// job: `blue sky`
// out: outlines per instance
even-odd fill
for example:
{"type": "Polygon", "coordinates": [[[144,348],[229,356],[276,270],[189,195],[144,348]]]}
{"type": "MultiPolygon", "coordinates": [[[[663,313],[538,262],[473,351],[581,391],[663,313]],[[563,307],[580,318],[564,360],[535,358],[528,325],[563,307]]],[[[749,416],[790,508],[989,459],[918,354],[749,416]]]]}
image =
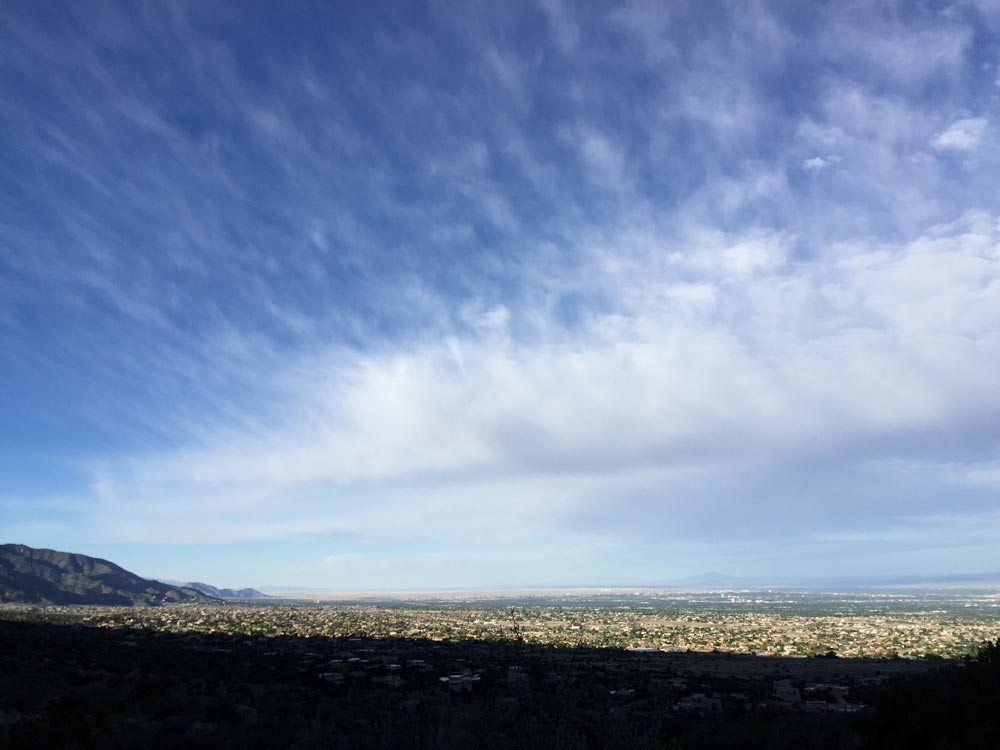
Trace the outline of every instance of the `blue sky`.
{"type": "Polygon", "coordinates": [[[659,583],[710,569],[754,575],[925,574],[1000,570],[1000,139],[1000,7],[995,3],[573,3],[545,0],[535,3],[9,3],[0,19],[0,524],[3,540],[100,554],[146,575],[244,585],[356,588],[659,583]]]}

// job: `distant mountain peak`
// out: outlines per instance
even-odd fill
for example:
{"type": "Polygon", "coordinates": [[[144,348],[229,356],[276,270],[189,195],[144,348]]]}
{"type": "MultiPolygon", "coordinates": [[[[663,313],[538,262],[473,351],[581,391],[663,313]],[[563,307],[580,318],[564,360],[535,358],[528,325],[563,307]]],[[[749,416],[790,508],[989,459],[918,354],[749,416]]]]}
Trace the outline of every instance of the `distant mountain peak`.
{"type": "Polygon", "coordinates": [[[210,596],[221,599],[264,599],[269,598],[267,595],[253,588],[247,588],[235,590],[230,588],[220,588],[201,582],[189,582],[182,585],[210,596]]]}

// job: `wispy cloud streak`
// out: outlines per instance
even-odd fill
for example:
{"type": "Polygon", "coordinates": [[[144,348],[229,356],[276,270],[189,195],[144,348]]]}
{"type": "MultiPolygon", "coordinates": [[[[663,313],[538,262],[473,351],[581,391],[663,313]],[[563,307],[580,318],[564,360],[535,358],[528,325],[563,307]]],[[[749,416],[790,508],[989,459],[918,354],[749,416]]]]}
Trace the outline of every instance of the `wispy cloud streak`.
{"type": "Polygon", "coordinates": [[[53,515],[48,504],[26,507],[26,498],[64,498],[76,504],[87,539],[165,542],[193,532],[202,541],[324,538],[344,556],[456,549],[480,539],[487,559],[507,546],[592,550],[596,577],[616,548],[643,549],[613,573],[683,562],[646,544],[669,538],[694,558],[711,560],[713,540],[752,546],[762,539],[846,539],[852,534],[921,535],[945,505],[960,547],[965,522],[992,510],[1000,404],[994,382],[1000,355],[1000,259],[993,182],[998,168],[995,32],[975,4],[948,13],[831,7],[808,17],[765,3],[741,14],[641,3],[605,10],[550,2],[499,8],[398,7],[391,18],[347,8],[106,7],[94,12],[68,6],[59,15],[22,6],[3,20],[0,194],[4,204],[0,282],[3,408],[12,415],[11,456],[42,455],[61,480],[25,480],[8,493],[13,529],[34,538],[53,515]]]}

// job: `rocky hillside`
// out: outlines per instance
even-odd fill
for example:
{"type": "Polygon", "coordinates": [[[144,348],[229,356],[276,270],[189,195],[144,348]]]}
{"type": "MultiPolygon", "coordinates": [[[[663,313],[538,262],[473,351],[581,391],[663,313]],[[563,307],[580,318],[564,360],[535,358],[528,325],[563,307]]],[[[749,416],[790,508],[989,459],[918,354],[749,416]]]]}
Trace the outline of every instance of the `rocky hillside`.
{"type": "Polygon", "coordinates": [[[80,554],[33,548],[17,544],[0,545],[0,602],[44,604],[139,605],[158,605],[168,603],[201,602],[216,602],[216,598],[186,587],[174,586],[142,578],[109,561],[80,554]]]}

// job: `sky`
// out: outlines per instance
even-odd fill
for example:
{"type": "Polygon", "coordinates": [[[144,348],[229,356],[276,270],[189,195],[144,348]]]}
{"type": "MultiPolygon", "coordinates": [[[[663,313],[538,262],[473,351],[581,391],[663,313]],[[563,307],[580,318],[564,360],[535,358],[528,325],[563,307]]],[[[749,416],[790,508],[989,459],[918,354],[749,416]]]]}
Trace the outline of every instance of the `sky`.
{"type": "Polygon", "coordinates": [[[998,2],[626,2],[45,2],[11,0],[0,19],[0,541],[97,554],[148,576],[226,585],[364,589],[655,584],[709,571],[755,576],[924,575],[1000,571],[1000,11],[998,2]]]}

